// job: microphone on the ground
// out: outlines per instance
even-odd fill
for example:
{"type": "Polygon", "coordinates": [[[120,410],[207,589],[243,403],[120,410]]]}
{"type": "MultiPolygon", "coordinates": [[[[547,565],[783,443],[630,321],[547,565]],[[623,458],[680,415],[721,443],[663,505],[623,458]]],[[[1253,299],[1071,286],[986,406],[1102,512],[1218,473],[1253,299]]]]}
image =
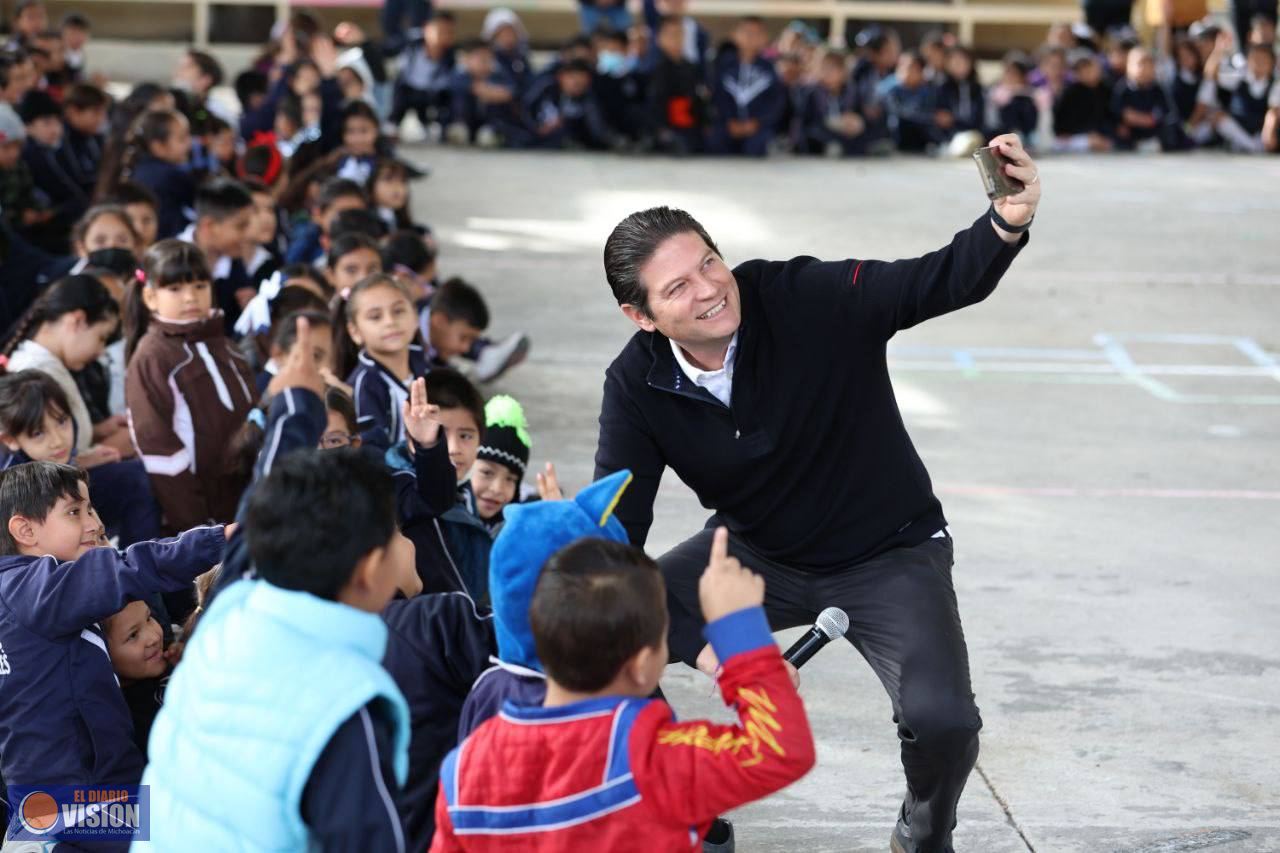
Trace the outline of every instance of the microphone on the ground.
{"type": "Polygon", "coordinates": [[[836,607],[828,607],[819,614],[813,627],[798,640],[784,653],[783,658],[797,669],[801,667],[830,641],[844,636],[849,626],[849,619],[844,611],[836,607]]]}

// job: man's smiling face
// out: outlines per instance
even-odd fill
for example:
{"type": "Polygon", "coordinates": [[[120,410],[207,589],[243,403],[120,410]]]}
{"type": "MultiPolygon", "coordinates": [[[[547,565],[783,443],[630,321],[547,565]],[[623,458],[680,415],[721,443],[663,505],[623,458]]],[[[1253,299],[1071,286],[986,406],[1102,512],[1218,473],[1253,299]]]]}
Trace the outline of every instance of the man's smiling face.
{"type": "Polygon", "coordinates": [[[645,331],[658,331],[687,349],[703,348],[729,341],[736,332],[741,320],[739,288],[732,272],[719,255],[694,231],[678,233],[664,240],[639,270],[639,280],[647,295],[647,313],[638,306],[626,305],[622,309],[635,324],[645,331]]]}

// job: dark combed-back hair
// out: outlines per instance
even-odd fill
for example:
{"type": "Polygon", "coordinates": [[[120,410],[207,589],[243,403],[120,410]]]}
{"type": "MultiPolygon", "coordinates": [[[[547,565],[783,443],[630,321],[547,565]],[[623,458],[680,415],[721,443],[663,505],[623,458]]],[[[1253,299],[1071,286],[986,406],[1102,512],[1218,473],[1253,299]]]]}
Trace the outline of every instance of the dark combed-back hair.
{"type": "Polygon", "coordinates": [[[111,101],[110,96],[100,87],[90,84],[81,83],[73,86],[67,91],[62,100],[62,105],[67,108],[83,110],[109,107],[111,101]]]}
{"type": "Polygon", "coordinates": [[[158,210],[158,201],[156,196],[150,188],[133,181],[120,181],[111,187],[109,191],[101,200],[103,204],[110,205],[126,206],[136,204],[144,204],[149,206],[154,210],[158,210]]]}
{"type": "Polygon", "coordinates": [[[322,212],[328,209],[338,198],[355,197],[367,204],[368,200],[367,194],[360,184],[352,180],[344,178],[330,178],[321,184],[315,203],[316,208],[322,212]]]}
{"type": "Polygon", "coordinates": [[[353,286],[345,299],[340,295],[334,300],[333,319],[333,340],[334,362],[339,375],[348,376],[355,368],[360,348],[348,332],[348,324],[353,323],[356,315],[358,297],[363,293],[378,287],[390,287],[400,292],[412,305],[412,298],[403,284],[396,277],[383,273],[375,273],[362,279],[353,286]]]}
{"type": "Polygon", "coordinates": [[[80,484],[88,485],[88,472],[80,467],[49,462],[32,462],[15,466],[0,472],[0,555],[13,555],[19,553],[19,547],[8,530],[8,521],[17,515],[34,521],[43,522],[61,498],[80,499],[80,484]]]}
{"type": "Polygon", "coordinates": [[[216,58],[207,52],[191,49],[186,53],[202,74],[210,78],[210,86],[215,87],[221,85],[224,79],[223,68],[216,58]]]}
{"type": "Polygon", "coordinates": [[[225,178],[216,178],[202,185],[196,192],[195,205],[197,219],[209,219],[215,222],[222,222],[253,206],[252,196],[247,188],[237,180],[225,178]]]}
{"type": "Polygon", "coordinates": [[[444,282],[433,297],[431,303],[431,310],[451,320],[461,320],[476,329],[483,330],[489,326],[489,311],[479,291],[461,278],[454,277],[444,282]]]}
{"type": "Polygon", "coordinates": [[[331,220],[328,235],[331,242],[351,233],[358,233],[366,235],[376,242],[386,236],[388,230],[387,225],[375,211],[367,208],[354,208],[341,211],[331,220]]]}
{"type": "Polygon", "coordinates": [[[401,230],[394,233],[385,244],[382,255],[384,270],[391,271],[397,267],[402,267],[416,274],[420,274],[430,266],[437,258],[437,252],[423,236],[412,230],[401,230]]]}
{"type": "Polygon", "coordinates": [[[135,280],[129,284],[125,301],[125,339],[126,361],[130,359],[138,343],[145,333],[150,321],[150,312],[143,300],[143,287],[161,287],[173,284],[211,281],[210,267],[203,252],[193,244],[173,238],[157,241],[148,249],[141,260],[145,283],[135,280]]]}
{"type": "Polygon", "coordinates": [[[329,269],[333,270],[342,257],[352,252],[362,249],[367,249],[381,256],[377,242],[375,238],[361,231],[355,230],[350,230],[331,240],[326,262],[329,269]]]}
{"type": "Polygon", "coordinates": [[[325,402],[326,410],[336,412],[341,415],[349,433],[356,435],[358,431],[357,426],[357,415],[353,399],[344,391],[338,387],[327,386],[325,396],[325,402]]]}
{"type": "Polygon", "coordinates": [[[658,647],[667,629],[665,588],[657,564],[639,548],[605,539],[584,538],[555,552],[545,564],[534,591],[529,614],[537,655],[549,677],[562,687],[577,692],[596,692],[610,685],[628,660],[646,647],[658,647]]]}
{"type": "Polygon", "coordinates": [[[425,377],[427,395],[430,403],[442,409],[464,409],[472,415],[482,438],[485,424],[485,417],[484,413],[485,401],[478,389],[461,373],[451,368],[434,368],[425,377]]]}
{"type": "Polygon", "coordinates": [[[607,239],[603,255],[606,278],[619,305],[633,305],[648,315],[649,311],[647,291],[638,271],[652,258],[660,244],[673,236],[691,232],[696,234],[719,256],[720,250],[702,225],[685,211],[662,206],[632,213],[619,223],[607,239]]]}
{"type": "Polygon", "coordinates": [[[294,279],[306,279],[318,285],[321,290],[329,296],[333,296],[333,286],[324,275],[310,264],[302,263],[295,263],[284,266],[281,270],[282,281],[288,281],[294,279]]]}
{"type": "Polygon", "coordinates": [[[92,325],[107,318],[119,318],[120,308],[108,289],[97,279],[88,275],[78,274],[64,277],[50,285],[15,324],[12,331],[0,353],[9,356],[20,343],[36,333],[41,326],[74,311],[83,311],[88,324],[92,325]]]}
{"type": "Polygon", "coordinates": [[[371,105],[361,100],[347,102],[341,112],[340,125],[345,132],[346,123],[353,118],[362,118],[373,123],[376,128],[381,126],[376,113],[371,105]]]}
{"type": "Polygon", "coordinates": [[[234,88],[243,111],[248,111],[253,97],[260,94],[264,96],[268,93],[270,86],[270,80],[264,72],[254,69],[248,69],[239,73],[234,80],[234,88]]]}
{"type": "Polygon", "coordinates": [[[283,352],[289,352],[297,340],[297,320],[306,319],[313,330],[319,327],[330,329],[332,322],[332,317],[323,310],[301,310],[290,312],[272,326],[272,346],[283,352]]]}
{"type": "Polygon", "coordinates": [[[0,376],[0,431],[9,436],[16,438],[42,429],[46,412],[51,408],[58,414],[69,417],[71,412],[69,401],[61,386],[46,372],[34,368],[0,376]]]}
{"type": "Polygon", "coordinates": [[[280,588],[306,592],[326,600],[336,600],[341,590],[350,582],[357,563],[375,549],[387,546],[396,529],[395,495],[391,476],[385,467],[354,448],[324,452],[298,451],[275,462],[269,475],[259,483],[248,503],[245,526],[249,552],[260,578],[280,588]]]}

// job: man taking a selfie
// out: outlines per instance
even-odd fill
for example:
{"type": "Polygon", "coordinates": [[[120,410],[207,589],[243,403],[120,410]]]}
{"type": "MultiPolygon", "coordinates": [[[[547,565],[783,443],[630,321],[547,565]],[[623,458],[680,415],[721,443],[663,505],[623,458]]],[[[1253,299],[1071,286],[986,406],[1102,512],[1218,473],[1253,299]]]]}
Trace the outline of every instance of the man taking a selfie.
{"type": "Polygon", "coordinates": [[[595,478],[626,468],[635,478],[614,512],[637,546],[646,541],[661,475],[669,466],[714,514],[704,529],[660,558],[669,596],[671,654],[711,675],[719,665],[702,638],[697,589],[716,526],[728,526],[730,554],[766,579],[765,608],[773,630],[807,624],[825,607],[838,606],[850,616],[849,639],[875,670],[892,702],[908,789],[890,844],[901,853],[950,852],[957,802],[978,754],[979,713],[970,684],[968,657],[951,576],[953,545],[939,501],[898,411],[887,367],[886,344],[896,332],[987,298],[1023,246],[1042,193],[1037,167],[1014,134],[993,139],[1001,170],[1016,186],[943,248],[917,258],[892,261],[750,260],[730,270],[707,231],[687,213],[662,207],[634,213],[615,227],[604,248],[605,275],[624,314],[640,329],[606,372],[595,478]]]}

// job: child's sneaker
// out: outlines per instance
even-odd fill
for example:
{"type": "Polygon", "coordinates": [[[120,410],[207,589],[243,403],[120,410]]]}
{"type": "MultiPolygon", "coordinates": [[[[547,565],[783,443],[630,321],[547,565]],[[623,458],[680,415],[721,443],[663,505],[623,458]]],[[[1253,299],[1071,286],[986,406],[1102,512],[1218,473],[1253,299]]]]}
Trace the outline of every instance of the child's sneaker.
{"type": "Polygon", "coordinates": [[[530,347],[529,337],[524,332],[517,332],[498,342],[493,343],[481,350],[476,360],[474,376],[478,382],[489,382],[495,380],[508,370],[522,362],[527,355],[530,347]]]}

